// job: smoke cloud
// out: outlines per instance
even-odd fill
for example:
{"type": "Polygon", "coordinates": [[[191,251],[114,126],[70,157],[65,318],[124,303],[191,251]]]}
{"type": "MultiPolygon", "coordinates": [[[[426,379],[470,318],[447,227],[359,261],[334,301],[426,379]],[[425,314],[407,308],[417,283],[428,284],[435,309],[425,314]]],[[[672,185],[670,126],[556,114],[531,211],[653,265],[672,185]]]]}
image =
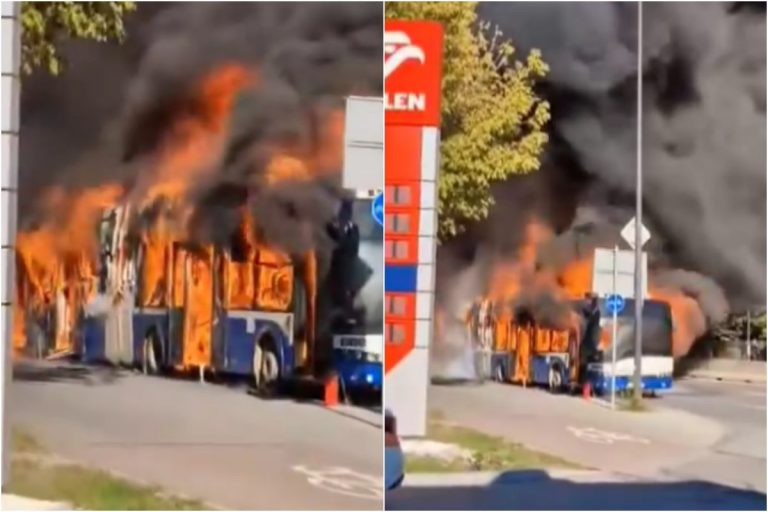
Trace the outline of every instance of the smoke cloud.
{"type": "MultiPolygon", "coordinates": [[[[327,255],[331,247],[322,224],[333,216],[337,207],[340,146],[341,137],[329,137],[328,124],[340,131],[342,124],[336,121],[346,94],[382,94],[381,52],[382,28],[380,6],[364,3],[248,3],[204,2],[143,5],[127,21],[128,38],[124,46],[66,42],[64,53],[69,62],[68,73],[58,78],[34,76],[26,83],[22,113],[21,212],[29,220],[36,210],[35,198],[43,188],[59,183],[72,190],[118,180],[139,193],[154,178],[146,170],[180,116],[202,117],[197,107],[200,80],[217,68],[232,63],[254,72],[255,78],[236,98],[220,161],[202,175],[190,193],[196,208],[192,233],[202,241],[225,241],[237,226],[236,208],[246,205],[254,212],[261,236],[293,253],[315,248],[327,255]],[[321,178],[290,186],[267,186],[263,172],[274,149],[290,146],[321,178]]],[[[151,210],[164,211],[161,204],[151,210]]]]}
{"type": "MultiPolygon", "coordinates": [[[[643,185],[644,221],[654,236],[648,246],[651,279],[695,299],[704,314],[703,329],[723,319],[729,310],[766,303],[766,196],[765,65],[766,25],[764,4],[699,3],[651,3],[643,6],[643,185]]],[[[480,3],[479,18],[497,25],[523,55],[533,48],[539,48],[551,71],[539,91],[552,103],[551,141],[539,173],[512,179],[493,188],[497,203],[487,222],[472,229],[463,239],[447,244],[441,252],[441,266],[447,257],[486,269],[480,279],[487,284],[487,261],[508,258],[519,245],[525,224],[533,215],[551,225],[559,236],[540,249],[539,256],[553,265],[587,256],[594,247],[626,246],[618,232],[634,215],[636,141],[637,5],[620,3],[480,3]]],[[[440,289],[452,288],[451,270],[440,269],[440,289]]]]}

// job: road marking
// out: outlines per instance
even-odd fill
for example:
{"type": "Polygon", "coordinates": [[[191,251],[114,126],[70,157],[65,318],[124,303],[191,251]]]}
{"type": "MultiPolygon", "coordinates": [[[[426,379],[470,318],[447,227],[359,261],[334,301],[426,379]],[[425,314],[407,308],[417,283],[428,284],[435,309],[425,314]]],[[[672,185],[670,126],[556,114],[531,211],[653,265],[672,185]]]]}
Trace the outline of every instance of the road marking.
{"type": "Polygon", "coordinates": [[[599,430],[592,427],[578,427],[568,426],[567,430],[576,437],[581,440],[597,444],[611,445],[617,442],[624,442],[642,444],[650,444],[649,440],[637,437],[631,435],[599,430]]]}
{"type": "Polygon", "coordinates": [[[309,483],[314,486],[333,493],[365,499],[378,500],[383,500],[382,479],[360,473],[344,467],[309,468],[302,465],[293,466],[293,470],[306,476],[309,483]]]}

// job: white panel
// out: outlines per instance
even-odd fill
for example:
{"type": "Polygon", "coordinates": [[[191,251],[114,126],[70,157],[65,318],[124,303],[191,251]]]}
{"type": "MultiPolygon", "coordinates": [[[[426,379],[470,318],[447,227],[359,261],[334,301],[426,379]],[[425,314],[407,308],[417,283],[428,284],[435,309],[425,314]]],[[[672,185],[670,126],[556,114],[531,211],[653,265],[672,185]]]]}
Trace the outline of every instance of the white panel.
{"type": "MultiPolygon", "coordinates": [[[[613,281],[614,265],[614,251],[611,249],[595,248],[592,272],[592,291],[600,296],[604,296],[616,293],[626,298],[634,298],[634,282],[635,260],[634,251],[617,250],[616,265],[616,286],[614,291],[613,281]]],[[[642,287],[644,296],[647,297],[647,254],[643,252],[642,273],[643,280],[642,287]]]]}
{"type": "Polygon", "coordinates": [[[420,209],[431,209],[436,208],[436,188],[434,182],[428,182],[422,181],[420,184],[421,193],[420,191],[420,209]]]}
{"type": "Polygon", "coordinates": [[[421,209],[419,212],[419,230],[418,234],[422,236],[434,236],[436,233],[437,209],[421,209]]]}
{"type": "Polygon", "coordinates": [[[3,246],[11,246],[15,244],[15,240],[17,227],[17,193],[4,190],[0,196],[0,244],[3,246]]]}
{"type": "MultiPolygon", "coordinates": [[[[641,362],[641,372],[643,376],[654,376],[656,377],[672,375],[674,368],[674,359],[670,356],[643,356],[641,362]]],[[[617,360],[616,365],[616,376],[634,376],[634,357],[630,357],[617,360]]],[[[599,363],[599,367],[605,375],[612,376],[613,366],[611,362],[607,362],[599,363]]]]}
{"type": "Polygon", "coordinates": [[[416,292],[416,310],[415,319],[431,319],[433,315],[433,293],[425,292],[416,292]]]}
{"type": "Polygon", "coordinates": [[[383,189],[384,175],[384,157],[383,146],[377,146],[353,144],[345,147],[344,161],[343,180],[342,186],[347,189],[354,190],[366,190],[375,189],[379,190],[383,189]]]}
{"type": "Polygon", "coordinates": [[[353,141],[383,145],[384,141],[384,115],[383,98],[379,97],[364,97],[352,96],[347,98],[346,102],[345,121],[345,141],[349,142],[353,141]]]}
{"type": "Polygon", "coordinates": [[[417,268],[417,284],[416,291],[434,292],[434,265],[428,264],[419,264],[417,268]]]}
{"type": "Polygon", "coordinates": [[[426,127],[422,129],[421,160],[421,181],[436,181],[437,172],[439,163],[439,130],[434,127],[426,127]]]}
{"type": "Polygon", "coordinates": [[[0,109],[2,113],[2,131],[7,131],[18,132],[18,109],[19,105],[18,102],[19,96],[18,79],[5,75],[1,79],[0,87],[2,87],[2,109],[0,109]]]}
{"type": "MultiPolygon", "coordinates": [[[[5,18],[1,20],[2,26],[2,47],[0,47],[1,57],[1,68],[3,74],[18,74],[18,60],[14,61],[13,57],[16,49],[15,40],[14,20],[5,18]]],[[[1,2],[5,5],[6,2],[1,2]]]]}
{"type": "Polygon", "coordinates": [[[14,302],[13,293],[15,278],[15,253],[12,247],[2,247],[2,264],[4,275],[2,290],[2,302],[14,302]]]}
{"type": "Polygon", "coordinates": [[[403,437],[422,437],[426,435],[427,410],[428,360],[429,351],[424,348],[415,348],[405,357],[386,375],[384,395],[385,405],[396,417],[398,430],[398,434],[403,437]]]}
{"type": "Polygon", "coordinates": [[[431,345],[432,329],[432,321],[429,319],[417,319],[413,322],[415,327],[414,334],[414,346],[418,348],[427,348],[431,345]]]}
{"type": "Polygon", "coordinates": [[[434,263],[435,253],[435,238],[431,236],[427,237],[419,237],[418,242],[418,263],[434,263]]]}
{"type": "Polygon", "coordinates": [[[2,17],[9,17],[18,16],[18,7],[20,7],[21,2],[15,2],[3,0],[0,4],[2,5],[1,12],[2,17]]]}
{"type": "Polygon", "coordinates": [[[2,146],[0,150],[2,158],[2,167],[0,167],[0,183],[3,188],[16,188],[18,183],[18,136],[11,134],[2,134],[0,139],[2,146]]]}

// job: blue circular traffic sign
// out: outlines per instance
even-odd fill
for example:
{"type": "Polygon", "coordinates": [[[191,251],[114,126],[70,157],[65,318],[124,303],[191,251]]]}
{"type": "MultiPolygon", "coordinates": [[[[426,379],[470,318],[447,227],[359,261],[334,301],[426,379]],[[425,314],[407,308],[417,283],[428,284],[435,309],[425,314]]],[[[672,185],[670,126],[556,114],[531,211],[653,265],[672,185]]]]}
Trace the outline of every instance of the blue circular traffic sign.
{"type": "Polygon", "coordinates": [[[614,313],[619,314],[624,309],[625,305],[625,299],[621,296],[617,294],[613,294],[606,297],[605,302],[606,309],[609,313],[613,314],[614,313]]]}
{"type": "Polygon", "coordinates": [[[383,226],[384,222],[384,197],[383,193],[379,193],[373,200],[371,208],[372,217],[379,225],[383,226]]]}

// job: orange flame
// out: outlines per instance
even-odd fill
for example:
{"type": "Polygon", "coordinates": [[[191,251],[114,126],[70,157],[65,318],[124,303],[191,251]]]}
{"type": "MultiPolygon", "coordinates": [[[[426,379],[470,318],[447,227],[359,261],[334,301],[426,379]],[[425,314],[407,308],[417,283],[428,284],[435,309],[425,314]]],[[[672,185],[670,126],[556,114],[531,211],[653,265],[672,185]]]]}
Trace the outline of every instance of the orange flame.
{"type": "Polygon", "coordinates": [[[688,353],[695,340],[704,334],[707,328],[706,318],[697,301],[679,291],[652,286],[648,293],[652,298],[667,302],[670,306],[674,325],[673,336],[673,357],[681,357],[688,353]]]}
{"type": "MultiPolygon", "coordinates": [[[[496,262],[491,269],[486,296],[480,300],[489,299],[500,304],[507,304],[514,301],[525,291],[545,292],[558,299],[579,298],[592,291],[592,256],[570,261],[561,269],[543,267],[537,262],[539,246],[548,242],[554,237],[553,231],[536,219],[532,219],[526,227],[523,241],[520,248],[513,258],[496,262]]],[[[706,318],[697,301],[678,290],[671,290],[655,286],[651,282],[650,297],[669,303],[674,324],[673,339],[673,356],[680,357],[687,353],[695,340],[706,332],[707,326],[706,318]]],[[[509,320],[506,312],[500,311],[498,321],[503,323],[509,320]]],[[[575,326],[578,321],[573,314],[570,323],[575,326]]],[[[505,339],[509,336],[504,334],[500,339],[505,339]]]]}

